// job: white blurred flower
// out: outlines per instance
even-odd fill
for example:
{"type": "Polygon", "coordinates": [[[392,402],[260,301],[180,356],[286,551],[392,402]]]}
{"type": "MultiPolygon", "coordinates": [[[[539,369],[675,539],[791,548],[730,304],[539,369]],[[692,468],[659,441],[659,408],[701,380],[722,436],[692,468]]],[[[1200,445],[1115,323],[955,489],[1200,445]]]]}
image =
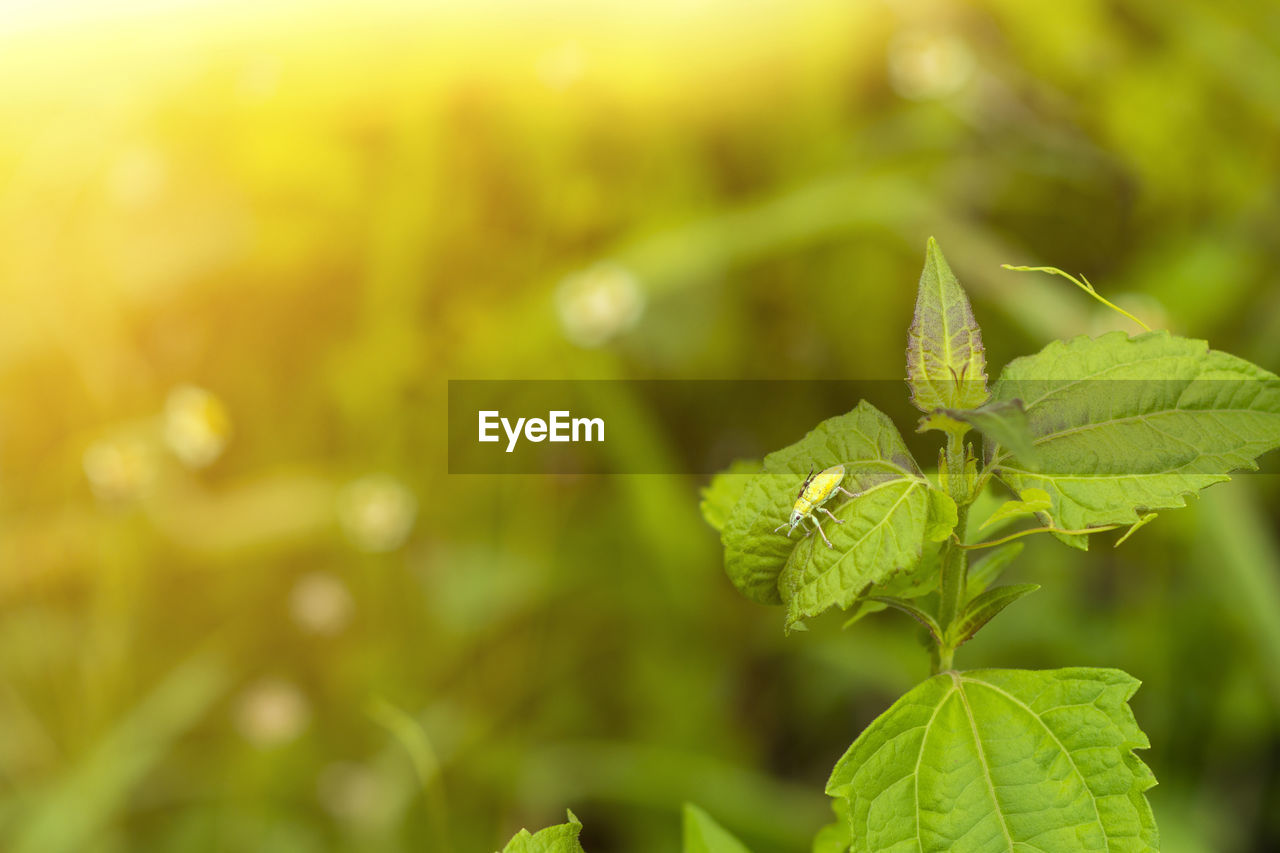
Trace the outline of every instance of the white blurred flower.
{"type": "Polygon", "coordinates": [[[955,94],[972,78],[976,65],[974,56],[968,45],[958,37],[947,33],[925,30],[907,30],[895,36],[888,46],[888,69],[890,85],[900,96],[914,100],[929,100],[940,99],[955,94]]]}
{"type": "Polygon", "coordinates": [[[164,409],[164,438],[167,445],[184,464],[193,468],[202,468],[212,463],[221,455],[231,435],[231,422],[225,406],[217,396],[204,389],[184,384],[173,389],[167,397],[164,409]]]}
{"type": "Polygon", "coordinates": [[[265,748],[289,742],[298,737],[307,726],[310,716],[310,707],[306,698],[299,688],[287,681],[273,678],[260,681],[248,687],[241,693],[234,710],[235,724],[240,734],[258,748],[265,748]]]}
{"type": "Polygon", "coordinates": [[[339,578],[331,574],[317,572],[302,577],[295,584],[290,594],[289,605],[291,615],[295,623],[301,628],[312,633],[324,635],[334,635],[343,630],[349,622],[354,608],[354,602],[347,588],[339,578]]]}
{"type": "Polygon", "coordinates": [[[111,503],[135,500],[148,490],[156,480],[158,469],[155,446],[140,436],[118,436],[97,440],[84,451],[82,465],[92,491],[99,500],[111,503]]]}
{"type": "Polygon", "coordinates": [[[322,805],[333,817],[347,822],[369,824],[377,821],[392,800],[386,784],[371,768],[357,762],[336,762],[324,768],[317,781],[317,795],[322,805]]]}
{"type": "Polygon", "coordinates": [[[558,313],[565,336],[573,343],[583,347],[597,347],[635,326],[643,314],[645,303],[645,294],[636,277],[627,269],[617,264],[605,262],[566,277],[559,286],[556,295],[558,313]]]}
{"type": "Polygon", "coordinates": [[[369,475],[353,482],[342,489],[338,497],[338,515],[341,526],[352,543],[359,549],[367,552],[378,553],[394,550],[405,541],[412,529],[417,511],[417,501],[408,488],[395,478],[387,475],[369,475]]]}

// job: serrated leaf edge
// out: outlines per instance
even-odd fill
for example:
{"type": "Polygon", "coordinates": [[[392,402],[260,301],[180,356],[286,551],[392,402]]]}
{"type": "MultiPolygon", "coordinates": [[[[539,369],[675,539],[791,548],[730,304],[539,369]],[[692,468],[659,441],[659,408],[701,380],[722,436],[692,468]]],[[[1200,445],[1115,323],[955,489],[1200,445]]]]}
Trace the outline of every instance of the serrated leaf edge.
{"type": "MultiPolygon", "coordinates": [[[[1089,786],[1074,757],[1057,736],[1027,704],[998,686],[974,677],[986,673],[1017,672],[997,669],[972,671],[967,678],[965,673],[953,670],[940,673],[902,696],[864,730],[837,763],[825,788],[827,796],[846,799],[851,781],[836,782],[836,776],[860,739],[898,708],[909,695],[930,682],[947,677],[951,682],[948,688],[937,700],[925,726],[913,771],[914,801],[919,802],[919,772],[929,732],[942,708],[954,693],[959,692],[969,718],[971,733],[981,750],[981,741],[966,698],[963,694],[965,682],[984,686],[1005,697],[1033,717],[1067,759],[1088,796],[1098,823],[1105,836],[1109,834],[1102,820],[1097,797],[1089,786]]],[[[1078,672],[1088,674],[1091,681],[1102,682],[1104,677],[1120,678],[1124,686],[1121,698],[1115,709],[1117,727],[1125,739],[1114,747],[1134,771],[1134,789],[1139,795],[1155,786],[1157,781],[1147,765],[1135,754],[1133,750],[1150,748],[1150,741],[1135,721],[1129,702],[1141,685],[1141,681],[1120,670],[1111,668],[1071,667],[1045,671],[1066,677],[1078,672]]],[[[920,835],[920,823],[917,818],[916,828],[918,849],[924,849],[920,835]]],[[[992,779],[983,758],[983,771],[990,785],[992,779]]],[[[1142,796],[1148,815],[1151,806],[1142,796]]],[[[872,756],[886,747],[887,743],[881,745],[872,756]]],[[[1004,834],[1009,837],[1006,825],[1004,834]]],[[[1002,813],[999,820],[1004,824],[1002,813]]]]}

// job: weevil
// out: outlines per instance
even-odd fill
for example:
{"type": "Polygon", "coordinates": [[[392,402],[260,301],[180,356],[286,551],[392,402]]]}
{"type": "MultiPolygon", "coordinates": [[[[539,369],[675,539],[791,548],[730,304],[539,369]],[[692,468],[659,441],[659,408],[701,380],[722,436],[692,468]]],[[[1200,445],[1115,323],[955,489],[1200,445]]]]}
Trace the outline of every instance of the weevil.
{"type": "Polygon", "coordinates": [[[802,522],[807,519],[811,521],[829,548],[835,548],[819,524],[816,512],[825,512],[835,524],[845,523],[823,506],[838,492],[856,498],[860,493],[851,492],[841,486],[846,471],[842,463],[823,470],[815,475],[812,469],[802,484],[788,521],[777,527],[774,532],[787,528],[787,537],[798,525],[806,531],[806,536],[811,536],[813,531],[808,529],[802,522]]]}

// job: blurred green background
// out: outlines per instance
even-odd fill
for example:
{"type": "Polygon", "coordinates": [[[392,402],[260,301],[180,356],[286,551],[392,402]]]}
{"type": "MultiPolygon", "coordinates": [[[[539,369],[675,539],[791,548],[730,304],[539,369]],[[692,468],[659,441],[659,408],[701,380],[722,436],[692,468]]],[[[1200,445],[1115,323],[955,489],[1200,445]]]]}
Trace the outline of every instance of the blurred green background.
{"type": "MultiPolygon", "coordinates": [[[[0,849],[8,851],[495,851],[517,828],[559,822],[571,806],[594,853],[675,850],[680,803],[693,799],[760,853],[802,850],[830,813],[821,789],[831,765],[866,723],[928,671],[908,621],[879,614],[842,633],[838,616],[784,640],[780,613],[739,599],[721,572],[719,543],[696,509],[703,477],[450,477],[444,468],[447,378],[898,378],[925,239],[935,234],[972,296],[994,368],[1055,338],[1125,326],[1065,281],[999,270],[999,263],[1045,263],[1084,273],[1107,295],[1145,319],[1276,369],[1280,364],[1280,194],[1280,12],[1253,2],[792,2],[539,0],[450,4],[54,0],[0,4],[0,849]]],[[[1280,849],[1280,482],[1251,474],[1161,517],[1118,550],[1099,540],[1087,555],[1035,540],[1009,575],[1045,585],[960,652],[961,666],[1118,666],[1146,682],[1133,702],[1160,785],[1151,796],[1168,853],[1280,849]]],[[[621,453],[665,454],[680,440],[656,430],[621,453]]]]}

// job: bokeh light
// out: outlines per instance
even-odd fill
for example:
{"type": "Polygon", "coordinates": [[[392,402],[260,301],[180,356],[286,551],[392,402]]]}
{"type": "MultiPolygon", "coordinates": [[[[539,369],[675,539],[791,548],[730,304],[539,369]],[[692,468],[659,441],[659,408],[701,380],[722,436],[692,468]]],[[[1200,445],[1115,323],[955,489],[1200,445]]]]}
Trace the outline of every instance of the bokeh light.
{"type": "Polygon", "coordinates": [[[236,725],[242,736],[260,749],[287,743],[297,738],[304,731],[310,716],[310,709],[307,700],[298,687],[286,681],[278,679],[268,679],[256,683],[246,688],[238,699],[235,711],[236,725]]]}

